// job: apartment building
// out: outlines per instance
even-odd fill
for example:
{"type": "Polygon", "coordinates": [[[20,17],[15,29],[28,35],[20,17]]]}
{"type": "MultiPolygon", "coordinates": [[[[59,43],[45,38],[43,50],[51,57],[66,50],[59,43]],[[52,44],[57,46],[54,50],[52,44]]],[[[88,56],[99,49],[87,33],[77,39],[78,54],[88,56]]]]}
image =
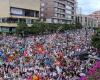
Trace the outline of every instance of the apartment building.
{"type": "Polygon", "coordinates": [[[96,20],[98,20],[98,25],[100,28],[100,11],[96,11],[92,13],[88,16],[98,19],[96,20]]]}
{"type": "Polygon", "coordinates": [[[76,17],[76,21],[77,23],[81,23],[83,27],[98,27],[98,20],[95,18],[91,17],[87,15],[78,14],[76,17]]]}
{"type": "Polygon", "coordinates": [[[40,8],[41,6],[40,11],[40,17],[42,21],[45,21],[49,23],[73,23],[75,21],[76,9],[76,0],[41,0],[41,3],[40,8]]]}
{"type": "Polygon", "coordinates": [[[19,21],[24,21],[29,25],[30,24],[35,20],[39,19],[40,4],[40,0],[0,0],[0,31],[6,32],[13,31],[14,31],[17,25],[16,23],[21,22],[19,21]]]}

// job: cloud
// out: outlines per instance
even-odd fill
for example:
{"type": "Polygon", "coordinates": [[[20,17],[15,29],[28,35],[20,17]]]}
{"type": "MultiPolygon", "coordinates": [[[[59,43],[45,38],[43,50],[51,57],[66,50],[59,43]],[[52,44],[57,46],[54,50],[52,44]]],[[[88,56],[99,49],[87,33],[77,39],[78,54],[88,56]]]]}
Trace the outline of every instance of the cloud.
{"type": "Polygon", "coordinates": [[[78,2],[78,7],[81,7],[82,13],[87,14],[89,14],[94,11],[100,10],[100,0],[77,0],[78,2]]]}

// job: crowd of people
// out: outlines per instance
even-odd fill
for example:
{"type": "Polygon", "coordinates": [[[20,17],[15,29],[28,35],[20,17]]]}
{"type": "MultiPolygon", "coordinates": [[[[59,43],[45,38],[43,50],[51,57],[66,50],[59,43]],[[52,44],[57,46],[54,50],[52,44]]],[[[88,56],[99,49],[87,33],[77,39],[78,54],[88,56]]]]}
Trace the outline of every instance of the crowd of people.
{"type": "Polygon", "coordinates": [[[84,29],[81,30],[67,31],[64,33],[57,33],[45,35],[41,35],[25,37],[24,38],[13,36],[0,36],[0,80],[80,80],[81,75],[82,76],[86,76],[87,74],[88,67],[89,67],[97,60],[89,58],[86,60],[81,60],[79,57],[79,55],[85,51],[89,50],[92,54],[92,55],[96,55],[95,51],[94,54],[92,48],[90,45],[91,37],[93,34],[93,30],[89,29],[87,31],[84,29]]]}

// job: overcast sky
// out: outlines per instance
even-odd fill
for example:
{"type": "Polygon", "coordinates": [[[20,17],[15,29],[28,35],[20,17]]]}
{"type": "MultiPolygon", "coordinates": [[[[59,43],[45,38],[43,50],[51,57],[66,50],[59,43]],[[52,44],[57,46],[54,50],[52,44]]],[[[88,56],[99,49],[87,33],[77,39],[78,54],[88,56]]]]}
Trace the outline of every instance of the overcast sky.
{"type": "Polygon", "coordinates": [[[81,12],[84,14],[89,14],[94,11],[99,10],[100,10],[100,0],[76,0],[78,1],[78,5],[80,5],[77,7],[81,7],[81,12]]]}

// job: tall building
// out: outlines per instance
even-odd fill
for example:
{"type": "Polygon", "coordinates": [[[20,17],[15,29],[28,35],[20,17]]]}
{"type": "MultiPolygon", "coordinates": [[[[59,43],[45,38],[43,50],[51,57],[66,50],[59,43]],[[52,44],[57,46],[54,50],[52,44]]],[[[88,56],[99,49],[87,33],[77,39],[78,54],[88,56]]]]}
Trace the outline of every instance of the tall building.
{"type": "Polygon", "coordinates": [[[98,21],[98,25],[100,28],[100,11],[96,11],[92,13],[88,16],[96,18],[98,21]]]}
{"type": "Polygon", "coordinates": [[[95,18],[91,17],[87,15],[84,15],[80,14],[76,16],[76,21],[77,23],[81,23],[83,27],[98,27],[98,20],[95,18]]]}
{"type": "Polygon", "coordinates": [[[40,13],[40,17],[42,21],[45,21],[49,23],[70,23],[74,22],[76,13],[76,0],[41,0],[41,3],[40,8],[41,6],[40,13]]]}
{"type": "Polygon", "coordinates": [[[30,24],[35,20],[39,19],[40,3],[40,0],[0,0],[0,31],[7,32],[15,30],[15,26],[16,28],[17,24],[15,24],[21,21],[24,21],[28,24],[30,24]]]}

